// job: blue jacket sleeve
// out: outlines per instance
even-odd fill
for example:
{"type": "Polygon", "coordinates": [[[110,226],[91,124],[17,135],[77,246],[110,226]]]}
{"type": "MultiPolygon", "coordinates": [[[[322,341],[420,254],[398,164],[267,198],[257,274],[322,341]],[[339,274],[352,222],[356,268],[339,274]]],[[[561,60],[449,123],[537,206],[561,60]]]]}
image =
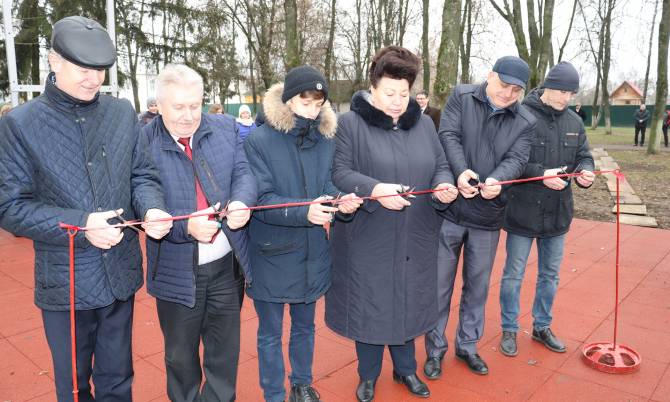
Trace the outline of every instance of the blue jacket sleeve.
{"type": "MultiPolygon", "coordinates": [[[[312,201],[307,199],[299,199],[283,196],[276,193],[275,185],[273,175],[264,157],[262,150],[262,144],[258,142],[258,137],[249,136],[244,143],[247,158],[252,172],[255,177],[259,206],[312,201]]],[[[281,226],[298,227],[309,227],[313,225],[308,221],[307,217],[309,206],[302,206],[298,207],[291,207],[254,210],[254,217],[264,223],[281,226]]]]}
{"type": "Polygon", "coordinates": [[[138,121],[135,125],[136,139],[136,143],[133,151],[131,181],[132,201],[137,216],[143,219],[148,209],[156,208],[164,211],[166,210],[163,192],[158,171],[154,164],[153,160],[150,156],[148,140],[148,136],[140,132],[140,126],[138,121]]]}

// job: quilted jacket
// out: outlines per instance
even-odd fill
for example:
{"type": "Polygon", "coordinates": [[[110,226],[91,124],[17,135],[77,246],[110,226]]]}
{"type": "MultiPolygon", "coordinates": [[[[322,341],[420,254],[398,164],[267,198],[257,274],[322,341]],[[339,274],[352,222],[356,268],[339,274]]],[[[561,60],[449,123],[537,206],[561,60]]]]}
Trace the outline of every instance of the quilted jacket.
{"type": "MultiPolygon", "coordinates": [[[[203,114],[200,126],[192,138],[193,162],[182,151],[166,129],[160,115],[143,128],[142,136],[148,138],[150,151],[154,161],[159,170],[164,189],[167,209],[174,216],[186,215],[196,211],[195,176],[198,177],[209,204],[214,205],[219,201],[223,207],[230,201],[240,201],[249,207],[256,204],[256,185],[243,148],[243,140],[239,137],[233,117],[203,114]]],[[[158,298],[191,307],[195,305],[195,288],[194,271],[197,267],[198,255],[197,241],[188,234],[187,220],[174,221],[171,232],[161,241],[147,239],[147,289],[150,294],[158,298]]],[[[223,230],[233,249],[237,260],[244,271],[247,284],[252,282],[247,251],[247,227],[231,231],[224,222],[223,230]]]]}
{"type": "MultiPolygon", "coordinates": [[[[123,208],[127,220],[142,218],[149,208],[165,209],[157,172],[146,152],[146,146],[140,139],[136,115],[129,102],[98,94],[91,102],[83,102],[71,97],[56,87],[53,73],[47,78],[45,93],[18,108],[0,121],[0,227],[18,235],[33,239],[35,252],[35,304],[45,310],[64,311],[69,309],[69,261],[68,236],[58,225],[60,221],[85,227],[89,213],[123,208]]],[[[81,231],[75,237],[75,281],[76,309],[83,310],[107,306],[116,299],[128,300],[142,284],[142,257],[136,233],[126,228],[122,242],[108,251],[91,246],[81,231]]]]}

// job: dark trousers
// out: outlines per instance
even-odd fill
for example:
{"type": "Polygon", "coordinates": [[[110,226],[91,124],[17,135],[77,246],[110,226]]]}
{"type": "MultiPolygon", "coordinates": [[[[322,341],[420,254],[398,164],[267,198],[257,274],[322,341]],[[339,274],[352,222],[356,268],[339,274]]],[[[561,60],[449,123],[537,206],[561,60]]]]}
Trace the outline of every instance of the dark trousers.
{"type": "Polygon", "coordinates": [[[668,125],[663,125],[662,128],[662,130],[664,138],[664,143],[665,147],[668,147],[668,125]]]}
{"type": "MultiPolygon", "coordinates": [[[[132,400],[131,387],[133,379],[132,353],[131,346],[134,296],[126,301],[117,301],[106,307],[89,310],[80,310],[75,313],[76,330],[77,370],[79,393],[79,401],[84,402],[97,400],[126,402],[132,400]],[[95,388],[95,400],[92,395],[90,382],[91,378],[95,388]]],[[[53,359],[57,397],[59,402],[73,401],[72,389],[70,323],[69,312],[58,312],[42,310],[42,316],[47,339],[53,359]]]]}
{"type": "Polygon", "coordinates": [[[462,249],[464,258],[462,270],[463,285],[460,302],[458,323],[455,341],[456,349],[470,354],[477,353],[477,344],[483,335],[484,330],[485,308],[489,289],[490,277],[499,239],[500,230],[490,231],[466,227],[444,220],[441,227],[438,251],[438,320],[435,328],[428,332],[425,337],[425,346],[428,357],[437,357],[444,356],[448,348],[447,340],[444,334],[450,315],[451,302],[460,254],[462,249]]]}
{"type": "MultiPolygon", "coordinates": [[[[386,345],[377,345],[364,343],[356,341],[356,351],[358,359],[358,372],[361,380],[375,380],[381,373],[383,354],[386,345]]],[[[415,344],[413,339],[402,345],[388,345],[393,364],[393,369],[398,375],[405,376],[415,374],[417,367],[415,355],[415,344]]]]}
{"type": "Polygon", "coordinates": [[[638,136],[641,132],[641,136],[640,140],[639,145],[642,146],[644,145],[645,137],[646,126],[637,126],[636,124],[635,129],[635,145],[638,145],[638,136]]]}
{"type": "Polygon", "coordinates": [[[157,308],[159,319],[165,342],[165,359],[168,397],[173,401],[234,401],[236,396],[235,391],[240,342],[240,311],[243,298],[243,280],[237,269],[233,264],[233,252],[216,261],[196,267],[196,300],[193,308],[176,303],[157,299],[157,308]],[[201,338],[204,350],[202,369],[200,360],[199,349],[201,338]],[[203,369],[205,381],[201,388],[203,369]]]}
{"type": "MultiPolygon", "coordinates": [[[[254,305],[259,319],[257,346],[258,351],[260,384],[263,389],[265,400],[270,402],[284,401],[285,397],[284,381],[285,375],[284,360],[282,350],[282,326],[285,303],[277,303],[254,300],[254,305]]],[[[289,346],[289,359],[291,366],[291,374],[289,378],[291,384],[312,384],[312,367],[314,347],[314,319],[316,302],[307,304],[303,303],[293,303],[288,305],[291,317],[291,324],[289,346]]]]}

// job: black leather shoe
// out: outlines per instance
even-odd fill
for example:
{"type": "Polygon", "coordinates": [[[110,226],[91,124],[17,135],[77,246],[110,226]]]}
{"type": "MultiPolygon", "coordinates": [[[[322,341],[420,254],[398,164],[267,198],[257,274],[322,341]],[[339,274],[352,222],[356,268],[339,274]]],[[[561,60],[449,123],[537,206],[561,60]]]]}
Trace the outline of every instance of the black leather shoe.
{"type": "Polygon", "coordinates": [[[444,355],[436,357],[428,357],[424,365],[424,373],[428,379],[433,380],[440,378],[442,373],[442,362],[444,355]]]}
{"type": "Polygon", "coordinates": [[[562,353],[566,352],[567,348],[553,333],[550,328],[546,328],[539,330],[533,328],[532,339],[537,341],[545,345],[549,349],[553,351],[558,353],[562,353]]]}
{"type": "Polygon", "coordinates": [[[312,386],[308,384],[293,384],[290,393],[289,398],[289,402],[320,402],[320,396],[316,390],[312,386]]]}
{"type": "Polygon", "coordinates": [[[499,347],[502,354],[506,356],[513,357],[517,355],[518,353],[516,338],[516,332],[507,331],[503,331],[499,347]]]}
{"type": "Polygon", "coordinates": [[[393,380],[398,383],[404,384],[407,388],[412,394],[420,397],[427,398],[430,396],[430,392],[426,384],[418,378],[416,374],[414,374],[407,376],[399,376],[394,370],[393,375],[393,380]]]}
{"type": "Polygon", "coordinates": [[[484,375],[488,374],[488,367],[482,358],[476,353],[472,354],[468,354],[467,352],[457,350],[455,354],[457,358],[465,362],[473,373],[480,375],[484,375]]]}
{"type": "Polygon", "coordinates": [[[356,391],[356,395],[358,402],[369,402],[373,401],[374,397],[375,387],[376,383],[376,379],[372,380],[360,380],[359,384],[356,391]]]}

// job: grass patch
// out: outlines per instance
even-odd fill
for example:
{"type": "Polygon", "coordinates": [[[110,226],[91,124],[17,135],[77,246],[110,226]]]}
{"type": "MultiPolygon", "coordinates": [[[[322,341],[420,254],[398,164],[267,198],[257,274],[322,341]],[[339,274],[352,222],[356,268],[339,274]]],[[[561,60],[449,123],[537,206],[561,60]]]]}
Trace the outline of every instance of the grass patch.
{"type": "MultiPolygon", "coordinates": [[[[648,155],[640,150],[620,151],[611,150],[607,152],[619,165],[622,172],[636,193],[647,207],[648,215],[656,218],[660,228],[670,229],[670,159],[668,153],[663,153],[655,155],[648,155]]],[[[610,196],[606,185],[606,181],[602,176],[598,176],[592,188],[587,190],[573,188],[573,193],[575,197],[575,217],[592,220],[614,222],[616,217],[611,212],[615,200],[610,196]]]]}
{"type": "MultiPolygon", "coordinates": [[[[630,127],[612,127],[612,135],[605,134],[605,127],[599,127],[593,130],[587,127],[586,132],[590,147],[598,147],[604,145],[634,145],[634,128],[630,127]]],[[[649,128],[646,133],[649,134],[649,128]]]]}

